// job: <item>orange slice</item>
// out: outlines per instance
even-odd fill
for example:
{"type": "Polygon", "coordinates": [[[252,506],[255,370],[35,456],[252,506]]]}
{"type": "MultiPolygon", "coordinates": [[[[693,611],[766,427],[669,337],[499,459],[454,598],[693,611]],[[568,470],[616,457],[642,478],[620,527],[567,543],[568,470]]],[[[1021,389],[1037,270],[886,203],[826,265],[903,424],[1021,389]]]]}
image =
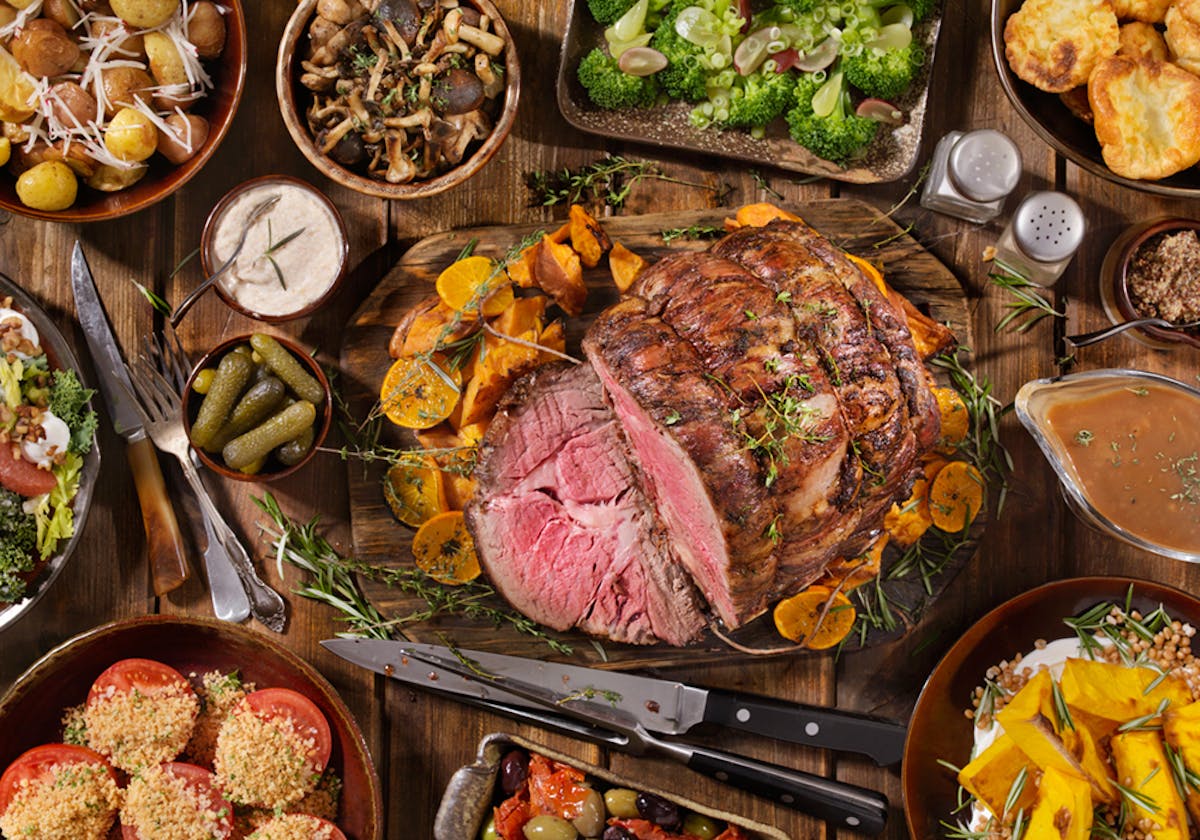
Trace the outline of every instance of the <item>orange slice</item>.
{"type": "Polygon", "coordinates": [[[933,391],[939,410],[941,422],[941,434],[938,444],[938,451],[952,455],[957,449],[957,445],[965,439],[969,430],[970,418],[968,410],[959,393],[952,387],[934,387],[933,391]]]}
{"type": "Polygon", "coordinates": [[[431,457],[421,457],[421,465],[409,464],[395,464],[388,471],[384,480],[384,494],[390,508],[399,521],[414,528],[419,526],[434,516],[449,510],[441,471],[431,457]]]}
{"type": "Polygon", "coordinates": [[[381,406],[385,414],[392,422],[406,428],[423,429],[432,427],[449,417],[460,398],[462,381],[460,370],[446,370],[445,362],[439,357],[401,356],[392,365],[385,376],[380,391],[381,406]]]}
{"type": "Polygon", "coordinates": [[[952,461],[939,471],[934,478],[930,487],[929,508],[933,524],[947,533],[959,533],[969,526],[982,507],[984,495],[984,479],[975,467],[964,461],[952,461]]]}
{"type": "Polygon", "coordinates": [[[436,289],[443,303],[456,312],[478,312],[481,307],[485,317],[494,317],[504,312],[514,301],[512,285],[505,272],[495,270],[491,260],[481,256],[471,256],[455,262],[442,271],[436,282],[436,289]]]}
{"type": "Polygon", "coordinates": [[[438,582],[451,585],[464,584],[478,577],[481,572],[472,536],[466,528],[464,516],[461,511],[452,511],[434,516],[421,526],[414,537],[412,549],[416,565],[438,582]]]}
{"type": "Polygon", "coordinates": [[[781,601],[776,605],[773,615],[776,628],[781,635],[810,649],[821,650],[830,648],[840,643],[852,631],[856,618],[856,611],[847,597],[841,592],[836,593],[827,586],[814,585],[795,595],[781,601]]]}

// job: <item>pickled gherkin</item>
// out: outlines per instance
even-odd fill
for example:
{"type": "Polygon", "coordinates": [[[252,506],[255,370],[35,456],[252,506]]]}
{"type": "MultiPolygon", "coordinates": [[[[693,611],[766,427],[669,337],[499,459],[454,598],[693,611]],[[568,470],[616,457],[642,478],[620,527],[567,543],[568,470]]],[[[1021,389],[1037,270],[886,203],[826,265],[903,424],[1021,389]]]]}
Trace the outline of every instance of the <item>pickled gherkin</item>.
{"type": "Polygon", "coordinates": [[[324,390],[319,381],[308,373],[303,366],[290,352],[271,336],[263,334],[253,334],[250,339],[252,347],[283,382],[298,396],[318,406],[324,399],[324,390]]]}
{"type": "Polygon", "coordinates": [[[307,400],[302,400],[289,406],[268,419],[260,425],[237,437],[225,445],[222,451],[223,458],[228,468],[241,470],[266,456],[273,450],[294,439],[313,426],[316,418],[316,407],[307,400]]]}
{"type": "Polygon", "coordinates": [[[282,381],[272,375],[252,385],[244,393],[231,412],[228,421],[210,441],[210,449],[214,451],[222,449],[226,443],[258,425],[284,404],[286,390],[282,381]]]}
{"type": "Polygon", "coordinates": [[[253,373],[253,365],[249,358],[235,351],[223,356],[191,428],[191,440],[195,446],[206,449],[226,420],[253,373]]]}
{"type": "Polygon", "coordinates": [[[306,456],[313,445],[315,437],[315,427],[310,427],[296,438],[281,446],[276,453],[277,459],[284,465],[290,467],[300,462],[306,456]]]}

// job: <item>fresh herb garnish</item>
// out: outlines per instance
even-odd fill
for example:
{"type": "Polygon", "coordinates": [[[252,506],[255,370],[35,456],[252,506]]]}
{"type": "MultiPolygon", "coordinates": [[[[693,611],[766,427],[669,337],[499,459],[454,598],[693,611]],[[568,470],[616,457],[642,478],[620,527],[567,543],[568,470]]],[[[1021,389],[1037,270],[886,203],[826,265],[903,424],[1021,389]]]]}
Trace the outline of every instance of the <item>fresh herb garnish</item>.
{"type": "Polygon", "coordinates": [[[278,242],[273,242],[273,234],[270,216],[267,220],[268,238],[268,248],[260,255],[260,259],[266,259],[274,270],[281,286],[284,290],[288,288],[282,271],[274,255],[283,247],[304,233],[305,228],[299,228],[286,236],[278,242]]]}
{"type": "Polygon", "coordinates": [[[539,170],[528,174],[526,180],[533,197],[533,206],[549,206],[590,202],[600,203],[615,208],[622,207],[635,185],[644,180],[653,180],[700,189],[713,195],[718,204],[722,204],[732,191],[731,187],[722,181],[716,184],[700,183],[669,176],[655,163],[642,160],[632,160],[620,155],[608,155],[590,164],[573,170],[568,168],[555,172],[539,170]]]}
{"type": "Polygon", "coordinates": [[[1011,311],[995,325],[995,331],[1000,332],[1012,324],[1016,333],[1023,333],[1046,317],[1066,318],[1066,312],[1055,308],[1050,302],[1035,290],[1039,287],[1002,263],[996,262],[996,269],[988,275],[989,283],[1007,291],[1014,299],[1005,306],[1011,311]],[[1023,316],[1025,320],[1018,322],[1023,316]]]}
{"type": "Polygon", "coordinates": [[[670,228],[662,230],[660,234],[664,243],[669,244],[678,239],[698,240],[711,239],[723,235],[726,231],[720,227],[696,224],[685,228],[670,228]]]}

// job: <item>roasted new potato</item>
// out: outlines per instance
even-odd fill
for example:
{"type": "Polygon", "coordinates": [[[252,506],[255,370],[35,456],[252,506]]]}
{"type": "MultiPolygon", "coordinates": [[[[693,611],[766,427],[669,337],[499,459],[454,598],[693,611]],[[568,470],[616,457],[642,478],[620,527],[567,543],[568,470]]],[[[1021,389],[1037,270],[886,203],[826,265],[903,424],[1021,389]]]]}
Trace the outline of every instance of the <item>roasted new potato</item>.
{"type": "Polygon", "coordinates": [[[98,117],[98,106],[94,97],[77,83],[70,81],[61,81],[51,87],[49,97],[51,111],[57,120],[67,127],[84,125],[98,117]]]}
{"type": "Polygon", "coordinates": [[[147,159],[156,151],[158,144],[158,129],[147,115],[133,108],[123,108],[109,121],[104,134],[105,146],[119,159],[129,162],[139,162],[147,159]]]}
{"type": "Polygon", "coordinates": [[[226,28],[223,15],[211,1],[203,0],[193,5],[187,25],[187,40],[196,47],[197,53],[202,59],[216,59],[223,51],[226,35],[226,28]]]}
{"type": "Polygon", "coordinates": [[[143,37],[151,74],[159,85],[187,85],[188,79],[182,58],[173,41],[162,32],[147,32],[143,37]]]}
{"type": "Polygon", "coordinates": [[[77,178],[71,168],[61,161],[45,161],[29,169],[17,179],[16,190],[19,200],[28,207],[44,211],[58,211],[67,209],[74,203],[78,188],[77,178]]]}
{"type": "Polygon", "coordinates": [[[173,164],[178,165],[188,160],[196,154],[206,141],[210,131],[208,121],[198,116],[189,114],[182,117],[177,114],[166,117],[165,121],[171,131],[159,131],[157,151],[173,164]]]}
{"type": "Polygon", "coordinates": [[[1008,63],[1018,77],[1042,90],[1053,93],[1062,93],[1086,83],[1098,62],[1116,52],[1119,44],[1119,30],[1118,19],[1109,0],[1026,0],[1022,7],[1007,20],[1004,36],[1008,63]]]}
{"type": "Polygon", "coordinates": [[[148,166],[141,164],[127,168],[121,168],[105,164],[98,167],[92,176],[85,179],[85,183],[92,188],[104,192],[114,192],[126,189],[139,181],[147,172],[148,166]]]}
{"type": "Polygon", "coordinates": [[[1168,62],[1113,56],[1098,64],[1089,83],[1089,100],[1094,115],[1096,132],[1105,162],[1114,173],[1132,179],[1157,179],[1167,177],[1200,162],[1200,124],[1195,117],[1200,111],[1200,78],[1168,62]]]}
{"type": "Polygon", "coordinates": [[[150,89],[154,86],[154,80],[144,71],[135,67],[111,67],[101,71],[101,81],[105,99],[105,116],[110,119],[122,108],[135,106],[135,102],[140,100],[144,103],[149,103],[152,97],[150,89]]]}
{"type": "Polygon", "coordinates": [[[179,0],[109,0],[114,13],[124,21],[137,29],[147,29],[159,26],[167,21],[176,11],[179,7],[179,0]]]}
{"type": "Polygon", "coordinates": [[[71,70],[81,57],[80,48],[61,25],[48,18],[37,18],[28,22],[14,38],[11,45],[12,54],[23,70],[36,77],[51,77],[61,75],[71,70]]]}

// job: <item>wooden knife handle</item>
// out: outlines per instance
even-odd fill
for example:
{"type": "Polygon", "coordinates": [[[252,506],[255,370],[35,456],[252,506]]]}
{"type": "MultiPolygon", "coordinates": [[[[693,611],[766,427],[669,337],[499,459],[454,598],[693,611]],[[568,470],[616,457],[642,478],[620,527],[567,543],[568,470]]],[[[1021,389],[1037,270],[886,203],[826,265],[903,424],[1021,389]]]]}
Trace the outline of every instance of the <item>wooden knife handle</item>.
{"type": "Polygon", "coordinates": [[[127,452],[142,513],[155,594],[160,597],[181,586],[190,576],[183,539],[166,488],[155,448],[148,438],[128,445],[127,452]]]}

